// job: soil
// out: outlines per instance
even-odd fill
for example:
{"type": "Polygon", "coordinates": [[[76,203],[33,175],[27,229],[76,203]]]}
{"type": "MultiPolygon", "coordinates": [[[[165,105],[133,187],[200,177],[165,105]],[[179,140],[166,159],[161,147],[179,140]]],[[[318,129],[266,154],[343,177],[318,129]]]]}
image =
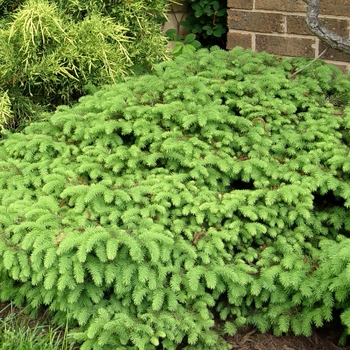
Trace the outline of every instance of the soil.
{"type": "MultiPolygon", "coordinates": [[[[313,333],[310,337],[303,336],[285,335],[278,337],[270,333],[261,334],[255,329],[248,329],[242,330],[233,336],[228,336],[225,339],[230,346],[232,350],[317,350],[350,350],[350,344],[343,346],[339,345],[338,341],[341,334],[341,326],[339,322],[326,324],[323,328],[315,329],[313,333]]],[[[34,320],[25,314],[19,309],[0,302],[0,320],[4,320],[9,313],[16,313],[20,315],[23,322],[30,327],[34,327],[38,323],[47,324],[48,318],[44,313],[42,314],[34,320]]],[[[184,346],[179,345],[178,350],[184,346]]]]}
{"type": "Polygon", "coordinates": [[[350,345],[342,346],[338,344],[340,333],[333,329],[333,325],[326,325],[325,327],[315,330],[310,337],[302,336],[285,335],[280,337],[275,336],[269,333],[261,334],[255,330],[250,330],[242,331],[231,337],[227,337],[227,341],[233,349],[246,350],[350,350],[350,345]]]}

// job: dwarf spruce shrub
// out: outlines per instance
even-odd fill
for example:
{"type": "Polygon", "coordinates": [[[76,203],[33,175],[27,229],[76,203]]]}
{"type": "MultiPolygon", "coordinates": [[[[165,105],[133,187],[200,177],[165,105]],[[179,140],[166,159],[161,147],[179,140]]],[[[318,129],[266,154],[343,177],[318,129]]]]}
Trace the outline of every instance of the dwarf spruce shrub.
{"type": "Polygon", "coordinates": [[[74,336],[85,349],[175,349],[180,343],[189,349],[225,349],[226,345],[218,334],[233,333],[240,327],[250,323],[263,332],[271,329],[276,333],[310,334],[311,328],[332,320],[334,311],[340,312],[346,335],[350,330],[349,283],[350,186],[349,181],[350,160],[349,151],[350,109],[345,106],[348,101],[349,81],[334,67],[317,62],[290,79],[293,73],[305,65],[305,60],[279,58],[238,48],[228,52],[213,48],[179,56],[175,61],[159,64],[154,74],[130,79],[123,83],[107,86],[93,95],[84,97],[72,108],[62,106],[46,121],[28,126],[23,133],[7,134],[0,144],[0,299],[31,306],[34,311],[44,306],[50,310],[58,322],[68,322],[74,326],[74,336]],[[214,319],[223,321],[215,327],[214,319]]]}

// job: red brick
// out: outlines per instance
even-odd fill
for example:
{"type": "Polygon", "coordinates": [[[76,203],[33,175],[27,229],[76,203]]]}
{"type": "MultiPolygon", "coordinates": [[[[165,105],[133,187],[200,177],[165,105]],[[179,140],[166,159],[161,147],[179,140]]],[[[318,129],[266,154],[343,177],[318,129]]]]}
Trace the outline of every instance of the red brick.
{"type": "Polygon", "coordinates": [[[252,10],[253,8],[253,0],[228,0],[227,5],[228,8],[239,9],[243,9],[252,10]]]}
{"type": "Polygon", "coordinates": [[[343,16],[350,16],[350,0],[334,0],[336,1],[328,0],[322,0],[324,1],[320,1],[320,14],[330,15],[343,16]]]}
{"type": "Polygon", "coordinates": [[[337,50],[331,48],[326,44],[320,41],[319,42],[319,53],[323,52],[327,46],[328,48],[326,52],[322,57],[322,59],[336,61],[350,62],[350,55],[343,53],[337,50]]]}
{"type": "Polygon", "coordinates": [[[281,14],[271,13],[266,13],[245,11],[233,10],[228,10],[228,26],[230,29],[239,30],[258,32],[269,33],[284,33],[284,24],[285,16],[281,14]]]}
{"type": "Polygon", "coordinates": [[[246,49],[252,49],[252,35],[250,34],[245,34],[232,32],[228,32],[227,35],[227,49],[232,49],[237,46],[240,46],[246,49]]]}
{"type": "MultiPolygon", "coordinates": [[[[306,10],[307,6],[303,0],[256,0],[255,4],[255,8],[257,9],[266,10],[276,11],[295,12],[306,12],[306,10]]],[[[330,0],[325,0],[328,1],[330,0]]]]}
{"type": "MultiPolygon", "coordinates": [[[[291,34],[308,35],[313,35],[306,25],[305,20],[305,16],[287,15],[287,33],[291,34]]],[[[328,29],[338,34],[339,35],[347,37],[349,32],[348,27],[349,24],[347,20],[340,19],[320,18],[321,23],[325,25],[328,29]]]]}
{"type": "Polygon", "coordinates": [[[343,64],[339,64],[338,62],[332,61],[326,61],[326,62],[335,66],[339,69],[345,74],[347,74],[349,71],[349,67],[350,69],[349,65],[343,64]]]}
{"type": "Polygon", "coordinates": [[[287,33],[291,34],[308,35],[312,35],[311,31],[308,28],[305,21],[305,16],[289,15],[287,15],[287,33]]]}
{"type": "Polygon", "coordinates": [[[299,38],[289,37],[285,37],[269,35],[264,35],[256,34],[256,51],[265,51],[271,54],[281,55],[286,56],[297,56],[314,57],[315,53],[315,49],[314,48],[316,39],[299,38]]]}

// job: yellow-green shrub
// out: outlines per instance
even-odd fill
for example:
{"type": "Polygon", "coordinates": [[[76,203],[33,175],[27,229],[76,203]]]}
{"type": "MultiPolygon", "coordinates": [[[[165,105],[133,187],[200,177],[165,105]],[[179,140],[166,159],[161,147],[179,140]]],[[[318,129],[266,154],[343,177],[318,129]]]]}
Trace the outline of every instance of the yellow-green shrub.
{"type": "Polygon", "coordinates": [[[42,109],[51,109],[60,104],[73,104],[84,92],[84,86],[89,85],[99,86],[116,82],[131,74],[135,66],[141,66],[145,69],[150,69],[157,62],[165,58],[166,42],[161,32],[160,22],[165,6],[165,0],[145,1],[138,0],[124,1],[71,1],[27,0],[16,4],[6,1],[1,4],[4,14],[0,27],[0,44],[2,49],[0,55],[0,79],[1,93],[10,97],[12,113],[7,116],[6,122],[0,121],[2,127],[15,127],[27,122],[42,109]]]}

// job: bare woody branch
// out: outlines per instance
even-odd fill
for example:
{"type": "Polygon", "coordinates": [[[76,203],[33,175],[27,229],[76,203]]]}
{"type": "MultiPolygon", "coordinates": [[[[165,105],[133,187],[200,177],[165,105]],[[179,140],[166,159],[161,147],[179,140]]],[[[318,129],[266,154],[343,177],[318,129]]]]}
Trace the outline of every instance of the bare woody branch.
{"type": "Polygon", "coordinates": [[[306,18],[306,22],[308,26],[312,33],[316,36],[322,41],[326,43],[331,47],[335,49],[339,50],[347,54],[350,54],[350,40],[339,35],[330,30],[321,24],[318,18],[319,12],[319,0],[303,0],[308,4],[306,18]]]}

